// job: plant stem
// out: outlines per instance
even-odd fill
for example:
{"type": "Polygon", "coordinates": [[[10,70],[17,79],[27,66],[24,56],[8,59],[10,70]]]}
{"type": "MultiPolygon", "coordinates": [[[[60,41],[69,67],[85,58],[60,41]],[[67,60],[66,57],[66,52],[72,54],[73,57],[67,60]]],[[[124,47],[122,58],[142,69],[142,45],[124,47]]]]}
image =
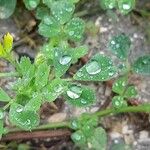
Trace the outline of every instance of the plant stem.
{"type": "Polygon", "coordinates": [[[0,73],[0,78],[5,77],[15,77],[19,76],[19,73],[15,72],[7,72],[3,73],[0,73]]]}

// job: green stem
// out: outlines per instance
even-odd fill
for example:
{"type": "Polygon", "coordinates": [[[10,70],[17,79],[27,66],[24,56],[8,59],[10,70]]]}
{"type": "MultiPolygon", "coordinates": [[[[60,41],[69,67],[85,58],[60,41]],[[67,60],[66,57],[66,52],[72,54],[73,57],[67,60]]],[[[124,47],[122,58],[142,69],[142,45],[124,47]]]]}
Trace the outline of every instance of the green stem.
{"type": "Polygon", "coordinates": [[[15,72],[7,72],[3,73],[0,73],[0,78],[3,77],[15,77],[19,76],[19,73],[15,72]]]}

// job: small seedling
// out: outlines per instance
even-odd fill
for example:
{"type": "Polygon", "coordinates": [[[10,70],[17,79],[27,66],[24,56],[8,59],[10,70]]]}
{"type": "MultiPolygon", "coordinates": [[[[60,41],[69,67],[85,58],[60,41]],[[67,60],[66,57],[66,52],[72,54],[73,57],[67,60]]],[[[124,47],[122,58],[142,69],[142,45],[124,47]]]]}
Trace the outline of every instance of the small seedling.
{"type": "MultiPolygon", "coordinates": [[[[41,20],[38,31],[43,36],[49,40],[40,49],[40,51],[35,58],[33,64],[28,57],[21,57],[20,61],[14,58],[12,49],[13,45],[13,38],[9,33],[5,35],[0,44],[0,57],[10,62],[15,68],[15,72],[10,72],[0,73],[0,77],[11,77],[15,76],[16,80],[12,88],[15,93],[15,96],[11,97],[0,87],[0,101],[1,101],[7,104],[0,109],[0,135],[2,135],[16,130],[10,129],[4,126],[3,122],[5,117],[5,113],[8,108],[9,114],[9,120],[12,125],[24,130],[28,131],[41,129],[39,125],[40,121],[39,111],[42,104],[55,101],[58,97],[63,96],[67,103],[76,107],[88,107],[96,101],[95,91],[89,87],[80,83],[80,81],[97,82],[107,81],[115,78],[115,82],[113,83],[112,90],[116,95],[112,99],[112,107],[108,109],[91,114],[82,114],[80,117],[72,119],[67,122],[62,122],[55,124],[47,124],[42,126],[42,129],[58,128],[63,127],[67,127],[74,130],[74,132],[71,136],[72,140],[79,146],[83,148],[89,147],[97,150],[101,147],[102,150],[106,148],[107,137],[105,131],[102,127],[98,127],[100,120],[98,119],[107,115],[125,112],[150,112],[150,104],[144,104],[137,106],[128,106],[128,100],[137,96],[137,91],[135,86],[129,83],[129,78],[131,73],[136,73],[150,76],[150,55],[144,55],[140,57],[133,63],[129,62],[128,58],[131,42],[129,37],[122,33],[113,37],[108,43],[109,50],[117,57],[121,63],[121,66],[116,66],[111,58],[105,55],[98,54],[94,55],[91,59],[70,78],[66,78],[66,73],[71,65],[75,64],[79,59],[88,53],[88,48],[84,45],[75,47],[71,46],[70,41],[79,43],[82,40],[85,26],[84,20],[73,16],[75,5],[79,0],[43,0],[42,4],[39,0],[24,0],[25,6],[30,10],[36,9],[36,15],[37,19],[41,20]]],[[[102,0],[103,4],[107,8],[116,8],[117,4],[121,12],[125,14],[134,7],[134,0],[110,0],[112,1],[102,0]],[[130,5],[129,9],[122,10],[123,4],[130,5]]]]}

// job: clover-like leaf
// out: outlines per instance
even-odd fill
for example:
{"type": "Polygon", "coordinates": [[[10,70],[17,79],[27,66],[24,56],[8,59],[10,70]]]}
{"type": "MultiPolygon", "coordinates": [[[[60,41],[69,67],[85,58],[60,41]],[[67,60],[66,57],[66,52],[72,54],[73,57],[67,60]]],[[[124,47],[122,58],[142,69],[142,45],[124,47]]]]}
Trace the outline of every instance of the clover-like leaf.
{"type": "Polygon", "coordinates": [[[53,101],[57,98],[63,93],[67,90],[68,86],[67,82],[62,80],[58,78],[59,79],[55,79],[48,83],[48,84],[42,91],[42,95],[43,95],[45,100],[44,101],[52,102],[53,101]]]}
{"type": "Polygon", "coordinates": [[[50,68],[46,63],[45,61],[44,63],[40,64],[37,68],[36,72],[35,73],[35,85],[37,89],[41,89],[43,87],[47,84],[50,70],[50,68]]]}
{"type": "Polygon", "coordinates": [[[139,74],[146,75],[150,75],[150,55],[145,55],[140,57],[133,63],[132,68],[132,70],[137,73],[139,74]]]}
{"type": "Polygon", "coordinates": [[[81,107],[85,107],[91,105],[94,101],[95,103],[96,99],[95,94],[93,90],[87,87],[81,87],[80,85],[76,85],[72,84],[74,85],[70,85],[66,93],[66,98],[67,102],[75,106],[81,107]]]}
{"type": "Polygon", "coordinates": [[[99,0],[100,2],[100,4],[103,10],[104,8],[104,10],[107,9],[111,9],[116,8],[117,4],[117,1],[115,0],[99,0]]]}
{"type": "Polygon", "coordinates": [[[112,38],[109,43],[109,49],[119,58],[123,60],[127,59],[128,56],[131,43],[130,38],[124,34],[121,34],[113,37],[112,38]]]}
{"type": "Polygon", "coordinates": [[[45,37],[49,37],[47,38],[52,37],[56,37],[60,36],[61,30],[59,23],[52,17],[50,16],[44,16],[44,17],[43,21],[39,24],[39,29],[38,30],[40,35],[44,36],[45,37]]]}
{"type": "Polygon", "coordinates": [[[89,137],[88,142],[89,144],[90,142],[91,148],[93,148],[95,150],[101,150],[99,149],[104,150],[105,150],[107,145],[107,137],[106,132],[102,127],[98,127],[98,129],[97,127],[93,133],[93,136],[89,137]]]}
{"type": "Polygon", "coordinates": [[[65,51],[64,49],[60,47],[56,47],[55,49],[54,47],[54,61],[53,59],[54,63],[55,73],[56,77],[60,77],[68,70],[70,66],[72,61],[72,57],[70,53],[69,55],[66,49],[65,51]]]}
{"type": "Polygon", "coordinates": [[[117,69],[116,71],[116,67],[113,64],[110,58],[106,56],[98,54],[93,57],[92,57],[90,61],[77,72],[73,77],[75,80],[90,81],[105,81],[111,79],[115,74],[116,76],[117,69]]]}
{"type": "Polygon", "coordinates": [[[127,78],[128,77],[121,77],[119,78],[114,82],[112,87],[112,91],[120,95],[122,95],[124,92],[128,83],[127,78]]]}
{"type": "Polygon", "coordinates": [[[122,107],[126,107],[127,106],[127,102],[123,99],[125,98],[121,96],[114,96],[112,100],[112,106],[117,109],[122,107]]]}
{"type": "Polygon", "coordinates": [[[71,18],[75,8],[74,4],[70,2],[67,0],[59,0],[61,1],[56,1],[52,3],[51,8],[51,10],[52,14],[57,21],[61,24],[63,24],[69,21],[71,18]]]}
{"type": "Polygon", "coordinates": [[[0,87],[0,101],[7,102],[9,102],[11,99],[7,93],[0,87]]]}
{"type": "Polygon", "coordinates": [[[11,16],[15,9],[16,5],[16,0],[0,0],[0,17],[1,19],[5,19],[11,16]]]}
{"type": "Polygon", "coordinates": [[[130,86],[125,90],[124,97],[127,98],[135,98],[137,95],[137,91],[135,87],[136,86],[130,86]]]}
{"type": "Polygon", "coordinates": [[[36,10],[36,17],[37,19],[41,20],[45,17],[43,16],[47,16],[51,13],[50,12],[48,8],[43,6],[39,6],[36,10]]]}
{"type": "Polygon", "coordinates": [[[36,127],[39,123],[39,115],[33,110],[34,111],[28,110],[26,110],[22,105],[15,103],[13,103],[10,108],[9,114],[9,118],[12,124],[17,126],[25,130],[30,130],[36,127]]]}
{"type": "Polygon", "coordinates": [[[66,25],[64,30],[68,38],[74,41],[80,41],[83,35],[85,27],[85,24],[83,20],[79,18],[73,18],[73,19],[69,21],[66,25]]]}
{"type": "Polygon", "coordinates": [[[36,8],[40,2],[40,0],[24,0],[24,3],[27,9],[32,10],[36,8]]]}
{"type": "Polygon", "coordinates": [[[118,2],[118,7],[121,13],[125,15],[129,13],[133,8],[134,10],[135,4],[135,0],[120,0],[116,1],[118,2]]]}

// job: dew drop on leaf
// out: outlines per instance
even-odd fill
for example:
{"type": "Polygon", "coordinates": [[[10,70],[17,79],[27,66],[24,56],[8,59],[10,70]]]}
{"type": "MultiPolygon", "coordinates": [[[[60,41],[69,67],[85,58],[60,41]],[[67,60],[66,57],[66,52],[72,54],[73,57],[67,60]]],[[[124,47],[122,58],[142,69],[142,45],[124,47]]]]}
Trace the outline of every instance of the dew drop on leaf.
{"type": "Polygon", "coordinates": [[[127,4],[123,4],[123,6],[122,6],[124,10],[128,10],[132,7],[131,6],[127,4]]]}
{"type": "Polygon", "coordinates": [[[30,0],[29,3],[30,7],[35,8],[36,8],[37,4],[37,2],[33,0],[30,0]]]}
{"type": "Polygon", "coordinates": [[[93,75],[100,73],[101,69],[101,67],[99,65],[97,61],[91,61],[88,65],[87,63],[86,70],[88,73],[88,74],[93,75]]]}
{"type": "Polygon", "coordinates": [[[20,113],[21,111],[22,113],[23,109],[22,107],[18,107],[16,110],[16,112],[20,113]]]}
{"type": "Polygon", "coordinates": [[[59,59],[59,63],[62,65],[67,65],[69,62],[70,64],[70,62],[72,58],[69,56],[65,55],[63,56],[59,59]]]}
{"type": "Polygon", "coordinates": [[[0,108],[0,120],[4,118],[4,113],[0,108]]]}

